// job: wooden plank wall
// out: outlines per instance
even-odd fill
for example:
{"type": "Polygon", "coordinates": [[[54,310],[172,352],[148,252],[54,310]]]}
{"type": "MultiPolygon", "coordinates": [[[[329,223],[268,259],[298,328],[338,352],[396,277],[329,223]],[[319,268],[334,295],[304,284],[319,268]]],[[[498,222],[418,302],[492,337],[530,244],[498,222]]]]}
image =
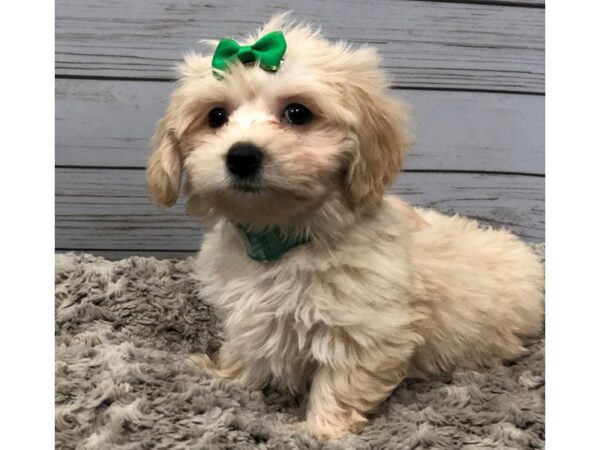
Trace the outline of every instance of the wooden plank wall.
{"type": "Polygon", "coordinates": [[[148,142],[173,87],[174,66],[186,51],[200,49],[196,42],[202,38],[238,37],[254,29],[275,13],[292,9],[296,16],[321,26],[325,37],[375,45],[381,53],[392,80],[392,93],[412,104],[415,143],[408,158],[406,173],[398,177],[391,190],[412,203],[472,216],[498,227],[507,227],[530,241],[544,241],[544,0],[370,0],[309,0],[231,1],[153,0],[118,2],[99,0],[56,0],[56,246],[58,251],[85,251],[116,258],[133,254],[166,257],[187,255],[197,250],[202,234],[194,220],[185,214],[182,200],[172,210],[160,211],[151,204],[145,192],[143,168],[150,151],[148,142]]]}

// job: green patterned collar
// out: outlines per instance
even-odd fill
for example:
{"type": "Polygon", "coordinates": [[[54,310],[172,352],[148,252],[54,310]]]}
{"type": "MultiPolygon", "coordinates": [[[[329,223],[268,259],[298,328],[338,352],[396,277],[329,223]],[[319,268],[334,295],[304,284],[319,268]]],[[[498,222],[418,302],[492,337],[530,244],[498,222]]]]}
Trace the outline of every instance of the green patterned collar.
{"type": "Polygon", "coordinates": [[[271,228],[260,231],[251,231],[241,225],[236,225],[235,229],[240,240],[246,252],[251,259],[261,262],[271,262],[279,259],[290,250],[298,246],[309,242],[310,238],[306,236],[287,236],[282,233],[280,227],[271,228]]]}

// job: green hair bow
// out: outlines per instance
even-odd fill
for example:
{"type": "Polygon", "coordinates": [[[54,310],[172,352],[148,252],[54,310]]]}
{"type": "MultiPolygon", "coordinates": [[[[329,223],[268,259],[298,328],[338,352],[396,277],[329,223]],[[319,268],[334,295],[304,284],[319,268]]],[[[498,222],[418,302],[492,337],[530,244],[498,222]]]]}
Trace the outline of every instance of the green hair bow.
{"type": "Polygon", "coordinates": [[[278,70],[282,58],[286,50],[286,41],[281,31],[275,31],[265,35],[255,42],[253,45],[241,46],[235,41],[231,39],[222,39],[219,43],[212,58],[212,67],[221,71],[225,71],[231,62],[238,60],[244,64],[257,61],[262,69],[270,72],[274,72],[278,70]]]}

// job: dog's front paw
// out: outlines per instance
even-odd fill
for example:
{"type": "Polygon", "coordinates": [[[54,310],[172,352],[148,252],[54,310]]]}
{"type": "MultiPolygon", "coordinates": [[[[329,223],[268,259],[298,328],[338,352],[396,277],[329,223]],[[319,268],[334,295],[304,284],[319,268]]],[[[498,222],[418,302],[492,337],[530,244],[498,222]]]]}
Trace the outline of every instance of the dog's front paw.
{"type": "Polygon", "coordinates": [[[223,367],[219,359],[214,360],[206,354],[199,354],[193,354],[187,357],[185,361],[186,364],[192,365],[204,372],[214,377],[225,379],[233,383],[237,383],[240,381],[238,376],[240,372],[239,368],[235,366],[223,367]]]}
{"type": "Polygon", "coordinates": [[[207,355],[198,353],[189,355],[184,361],[184,365],[185,365],[194,369],[199,369],[212,375],[216,375],[217,367],[214,361],[207,355]]]}
{"type": "Polygon", "coordinates": [[[345,436],[350,433],[358,434],[362,432],[368,420],[353,409],[342,416],[337,416],[333,418],[314,416],[296,426],[299,428],[308,431],[319,438],[325,440],[337,440],[345,436]]]}
{"type": "Polygon", "coordinates": [[[233,353],[227,352],[222,348],[218,355],[212,358],[205,354],[194,354],[187,357],[186,363],[214,377],[226,380],[231,383],[245,387],[251,390],[257,389],[263,386],[268,380],[268,370],[263,366],[249,364],[247,361],[233,353]]]}

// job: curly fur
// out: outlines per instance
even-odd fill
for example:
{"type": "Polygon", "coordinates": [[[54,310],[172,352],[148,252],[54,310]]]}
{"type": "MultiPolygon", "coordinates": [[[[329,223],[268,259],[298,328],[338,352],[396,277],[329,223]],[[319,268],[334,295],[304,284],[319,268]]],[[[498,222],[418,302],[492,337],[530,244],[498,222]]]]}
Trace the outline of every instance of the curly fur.
{"type": "Polygon", "coordinates": [[[507,231],[484,228],[473,221],[414,208],[383,193],[401,167],[408,140],[405,130],[407,108],[385,96],[385,82],[375,50],[368,48],[353,49],[343,43],[329,44],[306,25],[295,25],[278,15],[256,35],[282,28],[289,46],[283,64],[276,74],[234,63],[220,78],[213,77],[209,58],[190,54],[181,71],[183,76],[156,134],[157,149],[149,161],[147,176],[151,197],[165,207],[175,202],[184,172],[189,210],[215,226],[206,236],[196,267],[205,299],[221,311],[226,339],[215,360],[201,355],[195,360],[217,375],[255,390],[271,380],[295,392],[307,392],[306,427],[319,436],[334,438],[363,429],[366,414],[382,402],[405,377],[438,373],[459,367],[489,365],[523,355],[525,341],[540,335],[543,318],[543,267],[533,251],[507,231]],[[236,222],[257,228],[277,225],[288,232],[309,234],[312,242],[296,248],[274,263],[258,263],[248,258],[234,233],[236,222]],[[224,161],[228,148],[240,141],[251,142],[264,150],[265,159],[257,192],[236,192],[224,161]],[[314,118],[307,126],[293,127],[281,120],[281,111],[290,102],[302,102],[314,112],[314,118]],[[206,113],[217,105],[231,112],[227,125],[215,131],[207,126],[206,113]]]}

